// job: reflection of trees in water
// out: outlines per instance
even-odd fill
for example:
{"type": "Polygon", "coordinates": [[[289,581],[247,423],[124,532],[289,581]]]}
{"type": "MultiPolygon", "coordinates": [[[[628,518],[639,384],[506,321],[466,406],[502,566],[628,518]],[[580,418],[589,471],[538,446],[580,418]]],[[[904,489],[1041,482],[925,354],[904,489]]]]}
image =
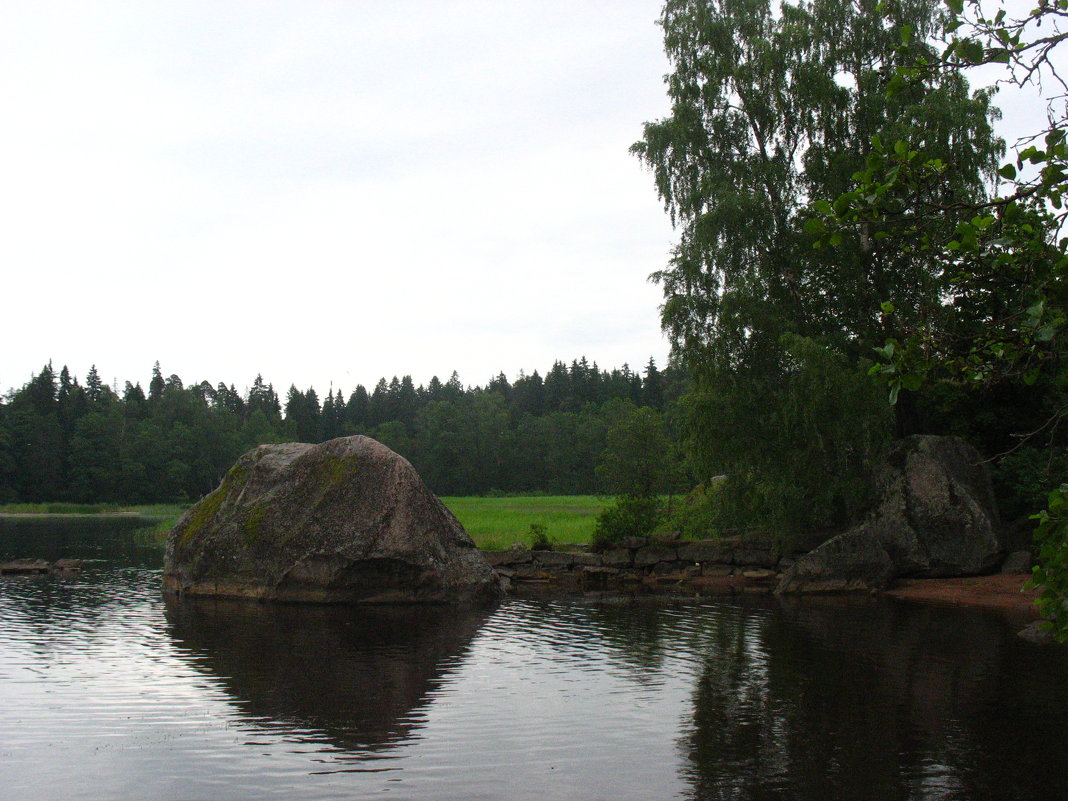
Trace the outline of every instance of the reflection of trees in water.
{"type": "MultiPolygon", "coordinates": [[[[1048,703],[1034,716],[1032,688],[1020,686],[1014,664],[1035,654],[1007,637],[1003,622],[991,615],[843,599],[806,599],[784,606],[782,615],[746,618],[739,627],[725,626],[706,655],[695,692],[693,729],[679,744],[691,763],[687,769],[694,799],[966,799],[1045,798],[1068,797],[1068,763],[1059,745],[1068,717],[1068,703],[1062,685],[1044,694],[1048,703]]],[[[1048,668],[1064,682],[1064,659],[1048,668]]]]}
{"type": "Polygon", "coordinates": [[[583,666],[591,662],[606,662],[615,666],[631,680],[641,683],[651,681],[664,667],[666,659],[677,654],[680,643],[676,624],[663,603],[643,603],[619,599],[607,604],[524,600],[510,602],[500,609],[491,622],[491,627],[517,644],[527,641],[547,659],[583,666]]]}
{"type": "Polygon", "coordinates": [[[301,736],[323,735],[340,748],[372,749],[409,739],[421,725],[419,710],[427,705],[429,695],[459,664],[488,613],[431,607],[366,608],[264,604],[220,600],[168,598],[165,612],[175,646],[189,654],[191,666],[216,678],[220,687],[233,697],[244,718],[257,726],[266,720],[306,731],[301,736]]]}
{"type": "Polygon", "coordinates": [[[138,538],[137,530],[156,523],[156,519],[122,515],[91,515],[63,517],[43,516],[0,517],[0,561],[16,558],[31,557],[54,561],[62,558],[95,560],[100,559],[117,564],[147,568],[162,567],[163,554],[159,544],[138,538]]]}
{"type": "Polygon", "coordinates": [[[669,669],[666,664],[668,660],[684,659],[706,650],[710,638],[729,637],[741,615],[741,609],[731,605],[720,605],[700,607],[692,603],[674,603],[659,599],[645,599],[629,605],[592,606],[587,613],[591,626],[608,645],[640,676],[651,670],[669,669]]]}
{"type": "Polygon", "coordinates": [[[649,672],[661,668],[666,653],[660,609],[646,605],[624,603],[608,605],[588,605],[565,603],[522,601],[509,604],[504,611],[515,619],[514,627],[530,633],[541,649],[559,659],[583,663],[591,659],[590,648],[595,649],[598,658],[609,658],[639,681],[649,677],[649,672]]]}
{"type": "Polygon", "coordinates": [[[146,618],[146,605],[158,598],[158,578],[154,571],[162,566],[162,551],[158,544],[147,545],[137,540],[136,531],[152,521],[134,516],[88,515],[67,517],[39,516],[0,518],[0,560],[25,557],[55,561],[62,558],[86,560],[83,573],[35,577],[11,577],[0,579],[0,617],[10,628],[16,624],[28,633],[24,641],[33,643],[33,657],[45,663],[71,648],[80,652],[115,639],[123,628],[127,637],[143,636],[152,625],[146,618]]]}
{"type": "Polygon", "coordinates": [[[696,603],[692,601],[639,596],[633,599],[616,598],[606,602],[553,602],[526,600],[508,602],[491,620],[488,627],[515,641],[528,640],[544,654],[563,663],[571,662],[581,667],[591,662],[613,664],[630,680],[640,684],[654,683],[666,672],[697,673],[700,654],[713,650],[724,650],[726,641],[745,635],[744,623],[751,614],[768,615],[767,603],[760,609],[749,609],[734,603],[696,603]]]}

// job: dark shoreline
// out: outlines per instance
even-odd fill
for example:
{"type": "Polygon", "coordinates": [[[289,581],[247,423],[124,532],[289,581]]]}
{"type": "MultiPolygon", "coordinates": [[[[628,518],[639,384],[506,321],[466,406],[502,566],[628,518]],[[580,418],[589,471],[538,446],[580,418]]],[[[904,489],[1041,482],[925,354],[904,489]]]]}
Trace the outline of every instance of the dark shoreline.
{"type": "MultiPolygon", "coordinates": [[[[731,542],[717,541],[638,544],[599,555],[576,549],[560,551],[529,551],[520,549],[484,552],[486,558],[504,580],[509,595],[520,597],[555,595],[597,597],[606,596],[673,595],[719,597],[749,594],[772,595],[784,571],[794,562],[795,554],[778,555],[773,549],[758,549],[748,536],[731,542]]],[[[863,595],[884,596],[902,601],[986,609],[1001,612],[1022,624],[1041,617],[1034,603],[1039,591],[1024,589],[1030,573],[998,573],[989,575],[942,578],[900,578],[884,590],[846,590],[818,595],[863,595]]]]}

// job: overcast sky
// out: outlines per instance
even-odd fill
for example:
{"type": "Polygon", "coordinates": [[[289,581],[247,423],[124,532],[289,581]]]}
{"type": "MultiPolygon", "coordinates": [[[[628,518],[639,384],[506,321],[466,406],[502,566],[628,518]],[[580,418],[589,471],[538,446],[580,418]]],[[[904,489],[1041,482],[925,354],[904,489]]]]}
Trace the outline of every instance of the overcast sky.
{"type": "Polygon", "coordinates": [[[243,390],[259,371],[278,388],[371,385],[381,376],[411,374],[418,384],[457,370],[466,384],[483,384],[500,370],[510,377],[584,355],[604,367],[664,360],[668,349],[658,326],[659,291],[646,277],[665,262],[673,236],[648,174],[627,151],[646,121],[666,114],[658,0],[290,2],[79,2],[6,3],[0,18],[0,76],[4,113],[0,134],[2,193],[3,344],[0,348],[0,390],[21,385],[49,359],[83,377],[94,361],[103,378],[147,382],[154,360],[186,381],[233,382],[243,390]]]}
{"type": "MultiPolygon", "coordinates": [[[[0,268],[3,272],[0,391],[22,385],[49,360],[83,378],[93,362],[105,380],[147,382],[154,360],[186,381],[232,382],[243,391],[260,372],[279,389],[372,386],[379,377],[410,374],[418,384],[457,370],[465,384],[482,384],[501,370],[510,377],[584,355],[604,368],[666,359],[667,347],[658,326],[659,289],[646,278],[666,261],[673,235],[648,174],[626,150],[641,134],[641,124],[667,114],[658,0],[422,0],[127,2],[5,2],[0,18],[0,89],[5,118],[0,130],[0,268]]],[[[1027,117],[1010,103],[1007,123],[1027,117]]]]}

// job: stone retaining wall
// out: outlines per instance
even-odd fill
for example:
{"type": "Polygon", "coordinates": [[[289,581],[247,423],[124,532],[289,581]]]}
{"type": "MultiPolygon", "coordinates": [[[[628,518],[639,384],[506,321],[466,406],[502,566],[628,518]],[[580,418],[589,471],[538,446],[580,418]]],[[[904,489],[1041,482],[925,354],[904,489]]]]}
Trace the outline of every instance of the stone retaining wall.
{"type": "Polygon", "coordinates": [[[746,591],[771,592],[781,572],[793,564],[797,555],[807,549],[782,552],[771,534],[754,533],[741,536],[711,540],[673,542],[632,538],[622,541],[618,547],[601,553],[591,553],[583,546],[561,546],[562,550],[528,550],[518,546],[508,550],[483,552],[487,560],[503,578],[510,592],[517,594],[543,587],[585,591],[660,589],[713,593],[732,593],[746,591]]]}

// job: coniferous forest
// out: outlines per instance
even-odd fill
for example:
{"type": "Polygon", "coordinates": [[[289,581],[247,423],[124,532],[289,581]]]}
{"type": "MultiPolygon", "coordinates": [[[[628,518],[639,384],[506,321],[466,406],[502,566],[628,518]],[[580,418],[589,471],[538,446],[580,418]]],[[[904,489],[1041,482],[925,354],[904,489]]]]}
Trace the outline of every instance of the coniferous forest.
{"type": "Polygon", "coordinates": [[[435,492],[445,495],[535,492],[584,495],[603,489],[596,472],[612,422],[643,406],[661,415],[683,391],[679,371],[668,366],[662,372],[651,358],[641,373],[625,366],[607,371],[581,358],[566,365],[558,360],[545,375],[521,373],[512,383],[501,373],[483,386],[464,386],[455,372],[445,383],[436,378],[417,387],[409,376],[381,379],[371,391],[359,384],[348,396],[331,388],[322,399],[314,388],[290,388],[282,395],[259,375],[249,389],[240,392],[233,384],[186,383],[177,375],[164,376],[157,362],[147,388],[127,381],[121,391],[102,382],[95,365],[83,379],[48,364],[23,387],[9,392],[0,403],[0,502],[151,503],[194,500],[213,490],[239,455],[259,444],[290,441],[317,442],[352,434],[369,434],[409,459],[435,492]]]}

